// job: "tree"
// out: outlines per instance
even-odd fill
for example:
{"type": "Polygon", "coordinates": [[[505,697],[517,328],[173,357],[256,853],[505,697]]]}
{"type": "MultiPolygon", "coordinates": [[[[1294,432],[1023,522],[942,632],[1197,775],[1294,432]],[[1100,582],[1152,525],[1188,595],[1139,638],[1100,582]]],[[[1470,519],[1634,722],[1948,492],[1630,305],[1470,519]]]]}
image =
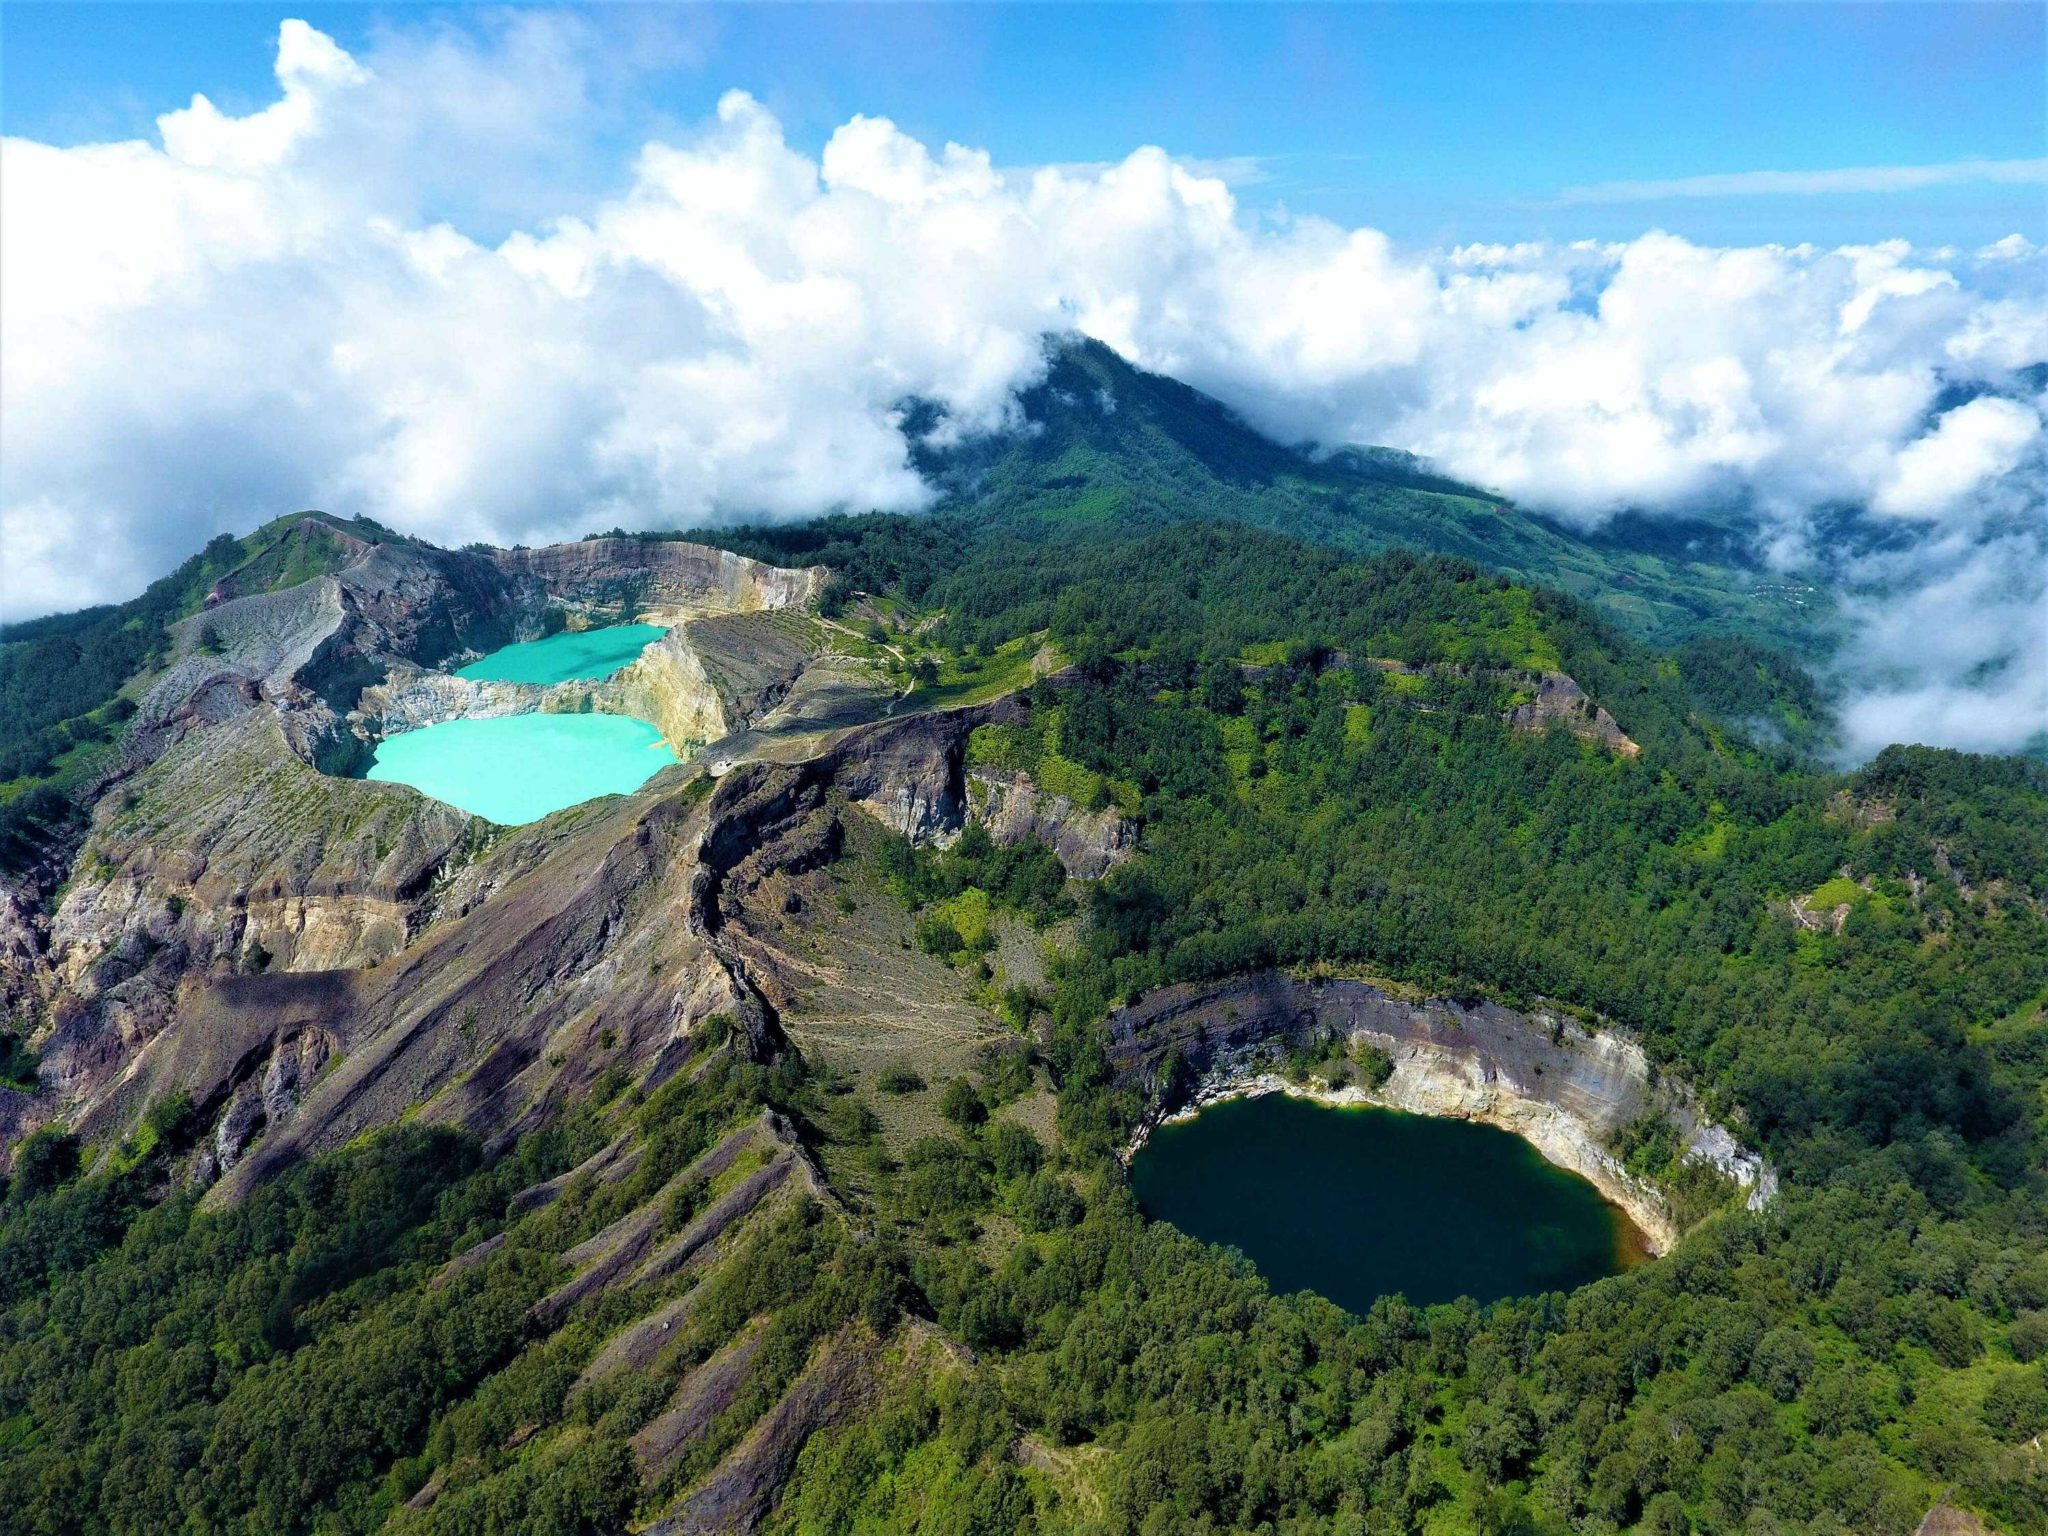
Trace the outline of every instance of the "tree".
{"type": "Polygon", "coordinates": [[[943,1092],[939,1108],[944,1117],[964,1130],[971,1130],[985,1124],[988,1119],[988,1108],[979,1090],[968,1078],[959,1075],[950,1081],[943,1092]]]}

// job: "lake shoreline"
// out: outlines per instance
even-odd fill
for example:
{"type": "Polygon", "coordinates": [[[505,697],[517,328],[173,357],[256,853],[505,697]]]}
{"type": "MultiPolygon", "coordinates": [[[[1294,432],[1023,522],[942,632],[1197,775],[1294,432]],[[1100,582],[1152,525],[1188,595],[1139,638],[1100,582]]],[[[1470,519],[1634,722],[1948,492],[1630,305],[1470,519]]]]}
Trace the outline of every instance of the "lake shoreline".
{"type": "MultiPolygon", "coordinates": [[[[1217,1104],[1277,1094],[1331,1108],[1375,1108],[1492,1125],[1520,1137],[1552,1165],[1586,1179],[1627,1224],[1645,1261],[1667,1254],[1680,1235],[1662,1194],[1632,1175],[1595,1139],[1591,1130],[1557,1107],[1515,1098],[1503,1107],[1498,1101],[1455,1109],[1420,1107],[1441,1095],[1415,1092],[1421,1085],[1411,1082],[1395,1093],[1371,1092],[1351,1083],[1338,1086],[1298,1082],[1273,1071],[1246,1067],[1213,1073],[1199,1081],[1187,1100],[1165,1114],[1151,1113],[1142,1120],[1119,1158],[1127,1169],[1159,1126],[1188,1122],[1217,1104]]],[[[1387,1086],[1392,1089],[1403,1071],[1399,1065],[1387,1086]]]]}

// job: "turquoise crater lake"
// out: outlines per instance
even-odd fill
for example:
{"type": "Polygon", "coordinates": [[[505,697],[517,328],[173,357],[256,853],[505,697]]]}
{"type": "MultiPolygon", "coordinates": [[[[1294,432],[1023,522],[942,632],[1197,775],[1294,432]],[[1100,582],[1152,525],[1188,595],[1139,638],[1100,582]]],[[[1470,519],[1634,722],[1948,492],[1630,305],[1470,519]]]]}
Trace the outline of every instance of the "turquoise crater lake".
{"type": "Polygon", "coordinates": [[[1548,1163],[1523,1139],[1488,1125],[1365,1107],[1334,1108],[1276,1094],[1219,1103],[1186,1120],[1159,1126],[1133,1160],[1130,1180],[1143,1211],[1199,1239],[1240,1249],[1279,1292],[1309,1289],[1361,1314],[1380,1296],[1398,1292],[1419,1306],[1469,1296],[1480,1302],[1577,1287],[1628,1268],[1645,1257],[1639,1235],[1590,1183],[1548,1163]]]}
{"type": "Polygon", "coordinates": [[[644,648],[667,632],[663,627],[645,624],[627,624],[553,635],[544,639],[507,646],[457,670],[456,676],[477,681],[504,681],[540,685],[606,678],[636,659],[644,648]]]}
{"type": "Polygon", "coordinates": [[[366,775],[369,779],[407,784],[439,800],[501,824],[524,824],[597,796],[632,792],[677,758],[654,726],[635,718],[610,714],[531,713],[489,718],[459,719],[388,737],[378,745],[366,775]]]}

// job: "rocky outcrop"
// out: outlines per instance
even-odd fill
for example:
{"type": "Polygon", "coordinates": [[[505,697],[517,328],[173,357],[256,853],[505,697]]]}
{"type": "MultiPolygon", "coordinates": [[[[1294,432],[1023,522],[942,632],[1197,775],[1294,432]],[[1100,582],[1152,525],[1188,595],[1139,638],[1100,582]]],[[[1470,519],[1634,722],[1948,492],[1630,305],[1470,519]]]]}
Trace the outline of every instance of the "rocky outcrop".
{"type": "MultiPolygon", "coordinates": [[[[202,1155],[205,1163],[199,1174],[206,1181],[235,1164],[268,1125],[289,1119],[314,1079],[334,1055],[334,1038],[321,1028],[309,1027],[282,1035],[272,1045],[259,1071],[251,1070],[237,1082],[230,1082],[226,1104],[219,1109],[213,1136],[202,1155]]],[[[204,1105],[201,1113],[211,1112],[214,1106],[204,1105]]]]}
{"type": "Polygon", "coordinates": [[[1137,826],[1115,806],[1088,811],[1067,798],[1040,790],[1028,774],[978,767],[969,770],[966,785],[969,812],[1003,847],[1034,839],[1047,845],[1059,858],[1070,879],[1097,879],[1136,852],[1137,826]]]}
{"type": "Polygon", "coordinates": [[[720,739],[767,715],[779,705],[819,651],[815,630],[785,611],[742,613],[697,619],[675,625],[628,668],[596,690],[597,705],[653,722],[679,754],[720,739]]]}
{"type": "Polygon", "coordinates": [[[1573,678],[1561,672],[1544,671],[1536,678],[1534,697],[1510,710],[1507,719],[1513,730],[1538,733],[1553,724],[1561,724],[1579,739],[1632,759],[1640,755],[1640,746],[1626,735],[1608,712],[1593,701],[1573,678]]]}
{"type": "Polygon", "coordinates": [[[791,570],[770,566],[728,552],[680,541],[627,538],[601,538],[541,548],[491,551],[490,560],[514,591],[521,606],[537,612],[551,605],[597,625],[643,616],[650,622],[671,623],[710,612],[742,612],[803,606],[822,589],[824,569],[791,570]]]}
{"type": "Polygon", "coordinates": [[[24,1036],[35,1031],[54,985],[46,955],[45,923],[33,892],[8,880],[0,878],[0,1017],[9,1031],[24,1036]]]}
{"type": "Polygon", "coordinates": [[[1592,1032],[1560,1014],[1523,1014],[1486,1002],[1468,1006],[1448,999],[1408,1001],[1359,980],[1301,981],[1273,972],[1210,987],[1172,986],[1110,1016],[1110,1060],[1121,1081],[1149,1095],[1150,1123],[1223,1095],[1280,1087],[1272,1073],[1275,1051],[1336,1040],[1379,1047],[1393,1060],[1393,1073],[1373,1099],[1412,1112],[1486,1121],[1520,1134],[1549,1160],[1587,1178],[1628,1214],[1656,1252],[1666,1250],[1679,1234],[1662,1194],[1624,1169],[1608,1147],[1615,1133],[1647,1114],[1661,1115],[1674,1126],[1689,1158],[1709,1163],[1761,1202],[1776,1191],[1771,1167],[1706,1116],[1684,1088],[1653,1073],[1639,1046],[1617,1031],[1592,1032]]]}
{"type": "MultiPolygon", "coordinates": [[[[268,1117],[217,1187],[214,1199],[232,1199],[275,1166],[413,1113],[506,1139],[559,1105],[584,1098],[599,1075],[620,1067],[651,1087],[686,1065],[704,1045],[704,1020],[729,1017],[750,1053],[779,1050],[775,1019],[750,974],[741,909],[770,875],[830,857],[833,821],[826,799],[839,773],[887,798],[892,774],[920,784],[943,777],[972,723],[965,717],[938,725],[891,722],[851,733],[832,754],[793,764],[744,763],[709,789],[674,769],[640,793],[506,834],[428,896],[435,917],[405,948],[356,970],[195,976],[177,998],[175,1025],[110,1053],[119,1068],[79,1105],[78,1125],[88,1134],[123,1134],[151,1100],[181,1089],[211,1104],[289,1032],[317,1026],[334,1040],[334,1056],[287,1118],[268,1117]]],[[[794,1155],[782,1175],[822,1188],[807,1160],[794,1155]]]]}
{"type": "Polygon", "coordinates": [[[41,1043],[43,1084],[76,1111],[86,1111],[132,1069],[139,1053],[171,1026],[181,997],[207,978],[239,972],[312,972],[368,966],[403,949],[440,870],[474,846],[479,824],[460,811],[394,786],[330,779],[290,751],[276,707],[264,703],[183,739],[102,802],[47,937],[51,1028],[41,1043]]]}
{"type": "Polygon", "coordinates": [[[1014,720],[1017,707],[1006,700],[982,706],[910,716],[861,729],[844,739],[822,763],[846,797],[891,828],[917,842],[946,842],[956,835],[967,812],[964,758],[967,738],[975,727],[993,720],[1014,720]]]}

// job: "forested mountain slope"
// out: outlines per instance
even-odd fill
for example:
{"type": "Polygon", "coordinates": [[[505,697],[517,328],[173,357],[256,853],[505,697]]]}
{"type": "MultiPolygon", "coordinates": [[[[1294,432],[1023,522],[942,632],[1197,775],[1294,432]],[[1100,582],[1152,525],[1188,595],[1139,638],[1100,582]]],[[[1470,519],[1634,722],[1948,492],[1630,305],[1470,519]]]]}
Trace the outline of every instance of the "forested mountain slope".
{"type": "Polygon", "coordinates": [[[1100,342],[1076,339],[1052,347],[1047,378],[1020,398],[1028,428],[919,456],[919,466],[949,492],[943,508],[980,522],[1072,524],[1108,520],[1130,527],[1194,520],[1230,519],[1357,554],[1398,547],[1463,556],[1526,581],[1579,595],[1634,634],[1667,645],[1707,635],[1739,634],[1812,655],[1828,640],[1829,599],[1807,582],[1767,571],[1757,560],[1740,519],[1624,517],[1591,536],[1517,510],[1497,495],[1433,474],[1397,452],[1372,450],[1315,455],[1273,443],[1246,426],[1218,401],[1172,379],[1138,370],[1100,342]]]}
{"type": "MultiPolygon", "coordinates": [[[[2015,1533],[2048,1526],[2048,783],[2034,764],[1901,747],[1846,775],[1746,737],[1742,718],[1814,707],[1798,676],[1738,647],[1660,654],[1590,603],[1439,554],[1352,555],[1224,520],[1155,516],[1142,501],[1065,521],[990,461],[978,508],[728,535],[743,554],[834,573],[823,591],[773,570],[789,672],[732,707],[732,734],[644,787],[519,829],[447,826],[388,893],[336,863],[317,896],[399,903],[398,938],[315,967],[219,945],[187,973],[175,961],[207,914],[141,897],[91,980],[51,970],[15,998],[4,1045],[9,1111],[44,1127],[14,1147],[0,1236],[0,1528],[40,1532],[1182,1531],[1908,1533],[1939,1500],[2015,1533]],[[1355,1317],[1312,1295],[1276,1296],[1245,1263],[1140,1215],[1117,1154],[1189,1085],[1170,1060],[1143,1072],[1146,998],[1281,971],[1636,1038],[1652,1063],[1781,1172],[1782,1189],[1755,1208],[1656,1115],[1624,1127],[1607,1151],[1665,1201],[1682,1239],[1657,1261],[1570,1294],[1420,1308],[1392,1296],[1355,1317]],[[137,1055],[76,1126],[40,1056],[54,1037],[131,1051],[141,1011],[90,1012],[142,977],[161,1006],[137,1055]]],[[[309,689],[275,678],[237,714],[188,718],[177,773],[222,742],[258,755],[321,847],[432,816],[415,792],[366,787],[283,755],[295,729],[375,690],[355,660],[309,689]]],[[[177,807],[139,775],[103,795],[75,884],[106,889],[101,849],[159,883],[177,870],[177,807]]],[[[710,552],[612,539],[518,558],[611,603],[659,561],[717,570],[710,552]]],[[[1370,1063],[1274,1021],[1275,1072],[1370,1083],[1370,1063]]],[[[377,636],[421,634],[456,598],[428,580],[387,586],[377,636]]],[[[202,899],[227,913],[273,898],[225,862],[202,899]]],[[[1169,446],[1187,435],[1203,403],[1176,396],[1138,430],[1169,446]]],[[[1215,486],[1294,470],[1215,451],[1197,463],[1215,486]]],[[[1359,477],[1423,518],[1450,493],[1359,477]]],[[[721,618],[693,632],[703,659],[737,632],[721,618]]],[[[352,655],[394,673],[414,664],[365,640],[352,655]]]]}

